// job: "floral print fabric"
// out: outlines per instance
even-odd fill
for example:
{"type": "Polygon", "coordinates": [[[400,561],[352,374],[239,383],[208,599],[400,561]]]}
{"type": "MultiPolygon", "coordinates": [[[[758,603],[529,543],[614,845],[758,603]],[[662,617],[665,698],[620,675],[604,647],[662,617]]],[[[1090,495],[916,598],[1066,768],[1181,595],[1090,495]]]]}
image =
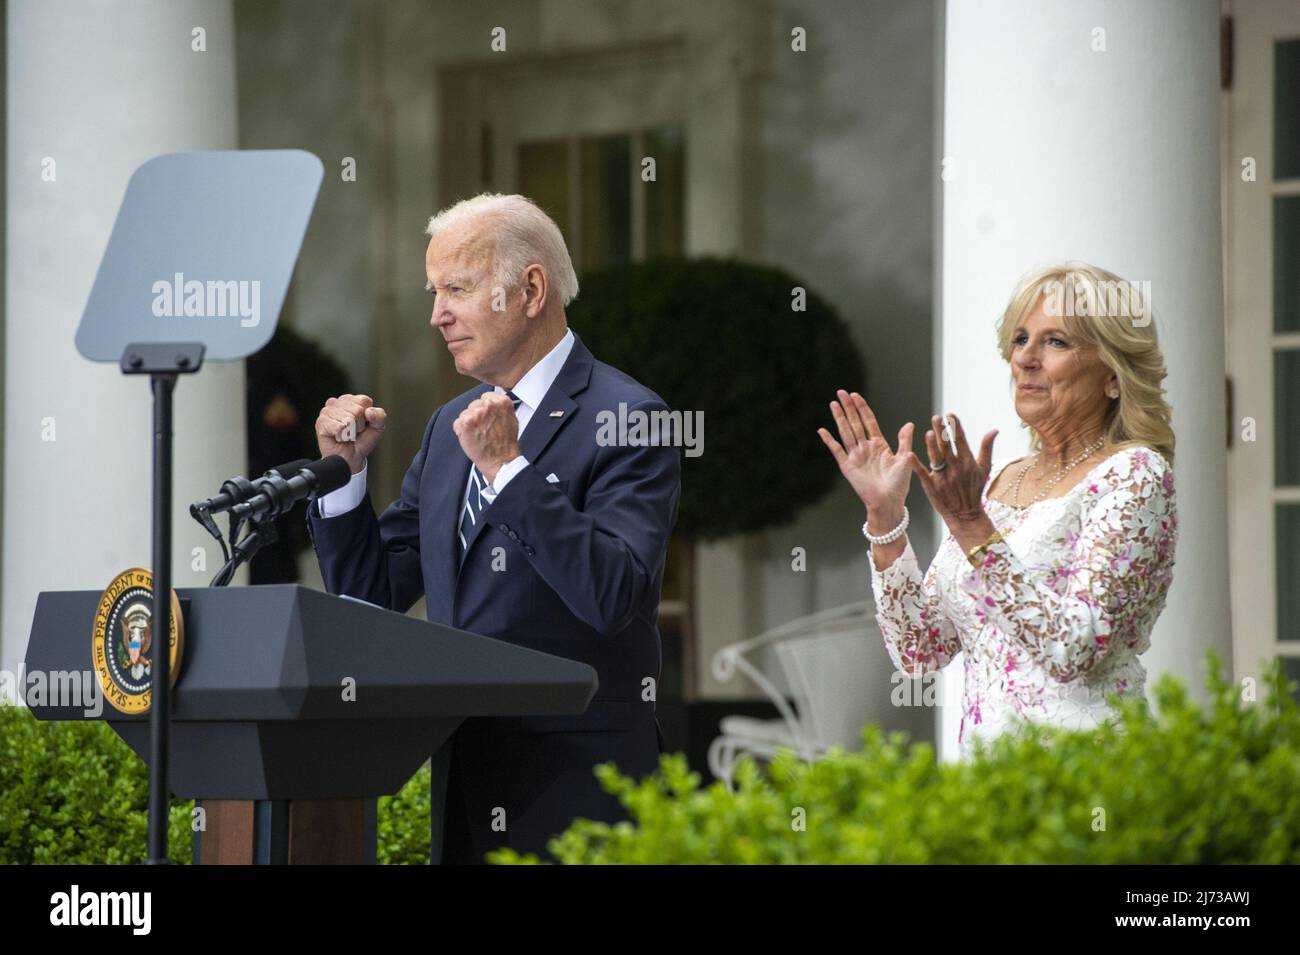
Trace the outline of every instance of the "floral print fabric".
{"type": "Polygon", "coordinates": [[[988,497],[988,490],[1001,467],[993,467],[982,498],[985,510],[1005,539],[989,547],[978,569],[948,531],[923,578],[911,545],[882,573],[868,556],[880,629],[894,666],[915,677],[943,669],[960,652],[965,650],[963,714],[959,739],[962,758],[970,755],[975,737],[990,738],[1006,731],[1017,717],[1069,728],[1093,727],[1109,716],[1106,694],[1142,695],[1146,671],[1138,658],[1149,646],[1149,634],[1164,605],[1172,574],[1177,533],[1173,472],[1164,457],[1150,448],[1122,448],[1092,469],[1069,493],[1019,509],[988,497]]]}

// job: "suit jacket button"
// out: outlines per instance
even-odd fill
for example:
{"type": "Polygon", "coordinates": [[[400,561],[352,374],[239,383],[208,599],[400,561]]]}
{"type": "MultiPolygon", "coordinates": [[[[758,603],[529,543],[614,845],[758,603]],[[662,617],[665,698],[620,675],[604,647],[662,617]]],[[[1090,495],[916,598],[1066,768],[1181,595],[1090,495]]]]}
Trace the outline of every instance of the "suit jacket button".
{"type": "Polygon", "coordinates": [[[525,546],[525,551],[526,555],[531,557],[535,554],[535,550],[530,546],[525,546]]]}

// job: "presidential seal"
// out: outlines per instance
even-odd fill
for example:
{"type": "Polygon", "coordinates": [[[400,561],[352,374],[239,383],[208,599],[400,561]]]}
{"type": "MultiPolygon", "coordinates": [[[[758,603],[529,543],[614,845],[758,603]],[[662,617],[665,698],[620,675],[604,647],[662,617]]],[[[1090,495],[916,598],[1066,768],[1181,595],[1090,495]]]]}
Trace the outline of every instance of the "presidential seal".
{"type": "MultiPolygon", "coordinates": [[[[139,715],[149,711],[151,699],[152,595],[152,572],[141,568],[132,568],[118,575],[103,593],[95,614],[92,635],[92,660],[107,701],[120,712],[139,715]]],[[[175,686],[182,661],[184,641],[184,624],[177,595],[174,589],[170,593],[171,621],[169,644],[170,685],[175,686]]]]}

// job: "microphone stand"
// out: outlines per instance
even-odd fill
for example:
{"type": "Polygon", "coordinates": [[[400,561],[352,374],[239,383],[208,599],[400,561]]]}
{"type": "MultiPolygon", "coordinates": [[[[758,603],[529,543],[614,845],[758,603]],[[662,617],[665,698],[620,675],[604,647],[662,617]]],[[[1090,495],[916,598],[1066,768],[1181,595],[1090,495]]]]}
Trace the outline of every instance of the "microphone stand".
{"type": "Polygon", "coordinates": [[[228,535],[231,546],[229,550],[209,512],[209,505],[213,499],[191,505],[191,515],[221,543],[226,562],[212,579],[210,586],[227,586],[240,565],[250,560],[261,548],[278,540],[275,519],[290,512],[298,500],[321,487],[322,476],[313,467],[311,462],[304,462],[307,466],[299,469],[299,474],[286,478],[274,469],[253,485],[241,478],[232,479],[240,492],[256,491],[245,495],[248,499],[230,506],[228,535]],[[252,528],[241,541],[239,535],[246,519],[252,528]],[[293,485],[293,480],[306,480],[305,485],[293,485]]]}
{"type": "MultiPolygon", "coordinates": [[[[254,521],[249,534],[232,547],[232,555],[218,572],[211,582],[210,587],[227,586],[240,565],[250,560],[262,547],[278,540],[278,532],[275,527],[275,517],[271,516],[258,521],[254,521]]],[[[237,534],[235,519],[232,514],[231,540],[237,534]]]]}

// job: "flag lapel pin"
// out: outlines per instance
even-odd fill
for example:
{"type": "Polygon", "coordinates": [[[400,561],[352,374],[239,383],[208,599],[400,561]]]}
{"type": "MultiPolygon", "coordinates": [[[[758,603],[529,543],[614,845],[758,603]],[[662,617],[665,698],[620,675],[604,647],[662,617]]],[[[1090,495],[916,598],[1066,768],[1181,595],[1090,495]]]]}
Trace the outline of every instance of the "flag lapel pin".
{"type": "Polygon", "coordinates": [[[557,410],[551,412],[549,416],[555,418],[562,417],[565,411],[562,410],[557,410]]]}

